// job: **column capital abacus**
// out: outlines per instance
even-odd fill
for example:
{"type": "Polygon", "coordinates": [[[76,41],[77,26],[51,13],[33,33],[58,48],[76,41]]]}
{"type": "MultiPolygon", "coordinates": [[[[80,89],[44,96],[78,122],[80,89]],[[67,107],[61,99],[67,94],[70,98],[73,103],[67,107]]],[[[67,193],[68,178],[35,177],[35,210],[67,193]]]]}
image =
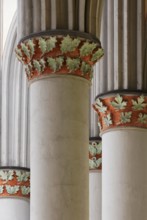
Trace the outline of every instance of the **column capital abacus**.
{"type": "Polygon", "coordinates": [[[95,38],[88,34],[77,32],[69,31],[65,31],[55,32],[50,31],[47,35],[47,33],[34,34],[22,39],[15,50],[17,58],[24,64],[28,80],[32,80],[40,77],[47,76],[52,74],[73,75],[79,76],[89,80],[92,78],[93,66],[103,55],[104,53],[99,40],[95,38]]]}
{"type": "Polygon", "coordinates": [[[89,170],[92,171],[99,171],[97,170],[101,171],[102,169],[102,145],[101,138],[91,138],[89,141],[89,170]]]}
{"type": "Polygon", "coordinates": [[[123,91],[114,91],[104,94],[97,96],[93,105],[94,110],[97,112],[98,116],[98,125],[100,128],[101,133],[113,128],[128,127],[147,128],[147,92],[145,91],[129,91],[125,90],[123,91]]]}
{"type": "Polygon", "coordinates": [[[0,167],[0,198],[10,197],[25,198],[30,198],[30,171],[28,168],[10,167],[0,167]]]}

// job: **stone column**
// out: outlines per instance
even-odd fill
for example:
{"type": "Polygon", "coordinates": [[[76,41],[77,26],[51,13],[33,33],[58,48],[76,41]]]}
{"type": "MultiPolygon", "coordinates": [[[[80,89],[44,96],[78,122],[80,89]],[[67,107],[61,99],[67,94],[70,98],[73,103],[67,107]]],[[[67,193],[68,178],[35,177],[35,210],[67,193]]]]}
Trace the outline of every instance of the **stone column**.
{"type": "Polygon", "coordinates": [[[30,196],[30,173],[29,169],[25,168],[13,167],[0,167],[0,218],[4,220],[20,220],[18,219],[25,220],[29,220],[30,218],[30,204],[29,200],[30,196]]]}
{"type": "Polygon", "coordinates": [[[117,91],[105,94],[97,97],[95,102],[94,107],[99,117],[99,123],[102,137],[103,153],[103,162],[102,185],[102,220],[132,220],[130,219],[136,220],[140,219],[145,220],[147,219],[147,211],[146,213],[147,202],[147,149],[146,145],[147,141],[147,93],[140,91],[126,91],[121,92],[117,91]]]}
{"type": "Polygon", "coordinates": [[[30,128],[31,168],[31,220],[49,219],[56,220],[88,220],[89,218],[89,187],[88,183],[89,171],[88,163],[89,111],[89,94],[90,80],[92,77],[92,66],[103,54],[99,40],[93,37],[89,34],[84,34],[79,32],[52,31],[42,33],[38,35],[31,35],[21,41],[16,50],[16,54],[25,66],[27,75],[30,85],[30,128]]]}
{"type": "Polygon", "coordinates": [[[101,220],[101,216],[102,212],[101,213],[102,203],[102,171],[101,173],[102,167],[102,148],[101,139],[99,138],[90,138],[89,147],[89,204],[90,212],[89,214],[90,218],[88,219],[93,220],[101,220]]]}

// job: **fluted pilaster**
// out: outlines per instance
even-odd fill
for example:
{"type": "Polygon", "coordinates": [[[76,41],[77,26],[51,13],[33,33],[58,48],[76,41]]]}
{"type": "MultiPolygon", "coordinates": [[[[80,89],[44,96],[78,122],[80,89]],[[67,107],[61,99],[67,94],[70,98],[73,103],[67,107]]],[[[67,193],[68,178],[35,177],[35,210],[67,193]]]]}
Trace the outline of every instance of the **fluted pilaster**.
{"type": "Polygon", "coordinates": [[[3,58],[2,82],[2,109],[1,132],[1,137],[0,160],[0,166],[18,166],[29,167],[29,141],[28,132],[29,134],[28,125],[28,111],[29,101],[28,92],[28,88],[24,74],[20,74],[24,71],[22,67],[15,57],[14,49],[16,44],[17,33],[17,29],[16,14],[10,28],[6,42],[3,58]]]}
{"type": "Polygon", "coordinates": [[[2,44],[3,40],[3,30],[2,32],[3,28],[3,9],[2,11],[3,7],[3,1],[1,0],[0,3],[0,13],[1,11],[0,16],[0,67],[1,69],[1,65],[2,53],[2,48],[3,42],[2,44]]]}
{"type": "Polygon", "coordinates": [[[92,34],[99,38],[100,33],[101,13],[102,13],[103,1],[101,0],[88,1],[82,0],[34,0],[19,0],[18,3],[18,35],[19,39],[29,34],[47,30],[62,29],[72,30],[77,31],[87,32],[92,34]]]}
{"type": "MultiPolygon", "coordinates": [[[[101,41],[104,46],[105,56],[96,66],[95,71],[99,73],[94,75],[91,91],[91,105],[94,100],[96,95],[107,92],[112,90],[123,89],[147,89],[147,61],[146,56],[147,50],[145,32],[145,7],[146,1],[144,0],[139,1],[135,0],[111,0],[113,1],[105,0],[104,12],[102,20],[101,41]]],[[[90,128],[91,136],[97,136],[98,132],[95,113],[91,109],[91,126],[90,128]]]]}

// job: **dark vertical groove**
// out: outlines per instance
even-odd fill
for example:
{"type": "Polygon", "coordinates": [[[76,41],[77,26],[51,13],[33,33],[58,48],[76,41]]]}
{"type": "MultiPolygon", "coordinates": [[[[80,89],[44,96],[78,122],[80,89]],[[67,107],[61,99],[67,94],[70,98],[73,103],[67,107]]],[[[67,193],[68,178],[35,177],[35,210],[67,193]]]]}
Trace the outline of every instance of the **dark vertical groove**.
{"type": "Polygon", "coordinates": [[[73,18],[74,13],[73,8],[74,8],[73,4],[73,0],[68,0],[68,28],[69,30],[73,30],[74,19],[73,21],[74,17],[73,18]]]}
{"type": "Polygon", "coordinates": [[[87,13],[86,14],[87,4],[87,0],[85,0],[85,8],[82,10],[86,10],[85,11],[84,17],[85,15],[84,20],[84,32],[86,32],[86,21],[87,17],[86,19],[87,13]]]}
{"type": "MultiPolygon", "coordinates": [[[[33,7],[32,0],[26,0],[24,1],[25,7],[26,8],[22,10],[24,10],[25,20],[25,35],[28,35],[33,32],[33,7]]],[[[22,25],[24,25],[23,23],[22,25]]]]}
{"type": "Polygon", "coordinates": [[[41,1],[39,0],[32,0],[33,2],[33,32],[39,32],[41,29],[41,1]]]}
{"type": "Polygon", "coordinates": [[[143,89],[147,89],[147,0],[144,0],[144,4],[142,4],[144,8],[143,9],[144,14],[143,15],[143,38],[142,40],[143,44],[142,42],[143,54],[143,86],[142,84],[143,88],[143,89]]]}
{"type": "Polygon", "coordinates": [[[46,15],[46,30],[49,30],[51,27],[51,1],[50,0],[46,0],[46,13],[45,11],[46,15]]]}
{"type": "Polygon", "coordinates": [[[80,14],[79,9],[79,0],[73,0],[73,9],[75,13],[73,14],[74,16],[74,20],[73,18],[74,22],[73,29],[75,30],[79,30],[79,12],[80,14]]]}
{"type": "MultiPolygon", "coordinates": [[[[146,21],[144,25],[144,31],[145,29],[144,37],[145,35],[144,40],[144,44],[143,59],[143,89],[145,89],[146,91],[147,87],[147,18],[146,16],[146,21]]],[[[146,4],[147,6],[147,3],[146,4]]]]}
{"type": "Polygon", "coordinates": [[[123,89],[123,18],[122,20],[123,16],[123,10],[122,12],[123,4],[123,0],[119,0],[118,3],[118,55],[119,53],[118,62],[118,66],[119,70],[118,68],[119,75],[118,82],[119,80],[118,84],[118,88],[120,89],[123,89]]]}
{"type": "Polygon", "coordinates": [[[136,26],[137,22],[137,0],[129,0],[128,3],[128,75],[129,89],[135,89],[137,86],[137,24],[136,26]]]}
{"type": "Polygon", "coordinates": [[[68,29],[68,1],[66,0],[56,0],[56,4],[57,18],[57,29],[68,29]]]}
{"type": "Polygon", "coordinates": [[[103,72],[106,73],[105,78],[102,76],[101,79],[103,81],[104,89],[105,91],[105,89],[108,90],[108,52],[107,54],[108,50],[108,21],[107,16],[108,4],[108,0],[105,5],[104,21],[103,26],[104,24],[104,36],[103,34],[104,40],[104,45],[105,43],[104,47],[104,51],[107,51],[105,54],[103,65],[103,72]]]}
{"type": "Polygon", "coordinates": [[[97,4],[97,0],[93,0],[92,2],[91,0],[91,5],[90,9],[91,7],[90,16],[90,24],[89,22],[90,28],[89,26],[90,30],[90,33],[94,35],[96,35],[96,14],[97,4]]]}
{"type": "Polygon", "coordinates": [[[89,22],[90,14],[90,0],[86,0],[86,2],[85,6],[86,4],[85,13],[86,11],[85,16],[85,32],[89,32],[89,24],[90,20],[89,22]]]}

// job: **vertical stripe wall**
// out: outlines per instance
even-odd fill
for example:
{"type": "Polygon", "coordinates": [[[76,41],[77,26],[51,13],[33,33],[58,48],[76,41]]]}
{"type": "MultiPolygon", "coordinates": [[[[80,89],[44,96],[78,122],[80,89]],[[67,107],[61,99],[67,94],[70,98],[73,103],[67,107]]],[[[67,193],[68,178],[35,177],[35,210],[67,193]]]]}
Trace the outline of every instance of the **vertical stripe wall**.
{"type": "MultiPolygon", "coordinates": [[[[95,67],[94,76],[92,84],[91,93],[91,106],[97,94],[108,92],[112,90],[123,89],[131,89],[135,90],[139,89],[147,89],[147,54],[147,39],[145,35],[145,29],[147,29],[147,25],[145,23],[145,8],[146,0],[105,0],[104,7],[104,11],[102,19],[101,30],[101,34],[100,39],[104,48],[105,54],[103,58],[95,67]]],[[[90,106],[90,116],[91,120],[90,125],[90,136],[94,137],[98,135],[97,121],[97,117],[95,113],[90,106]]]]}

